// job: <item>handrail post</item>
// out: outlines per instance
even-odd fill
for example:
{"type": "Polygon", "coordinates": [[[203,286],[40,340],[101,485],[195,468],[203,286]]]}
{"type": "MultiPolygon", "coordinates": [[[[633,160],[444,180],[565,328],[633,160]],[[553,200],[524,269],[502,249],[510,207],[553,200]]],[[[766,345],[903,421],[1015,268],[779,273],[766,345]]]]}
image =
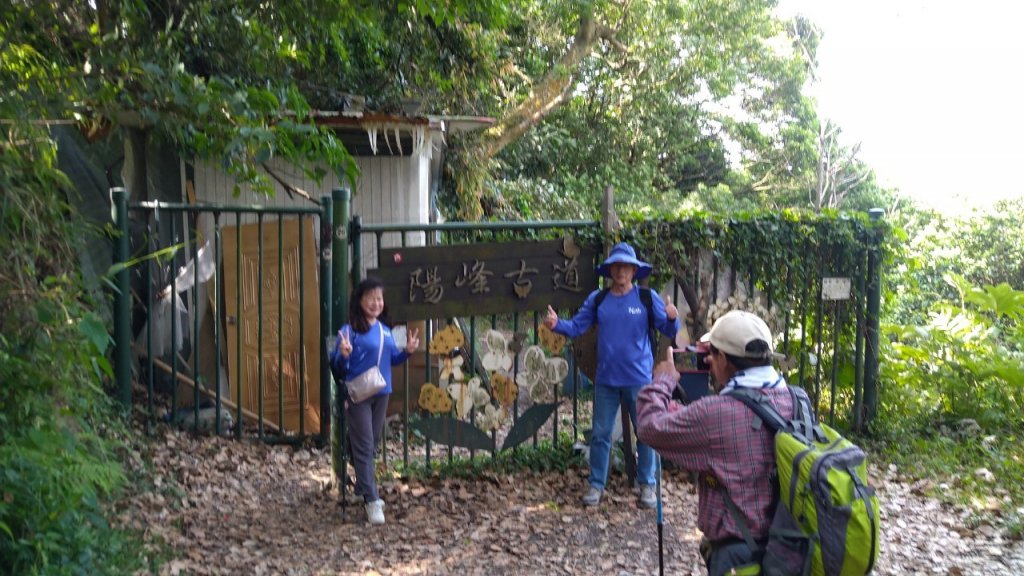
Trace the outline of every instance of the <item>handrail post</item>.
{"type": "Polygon", "coordinates": [[[335,248],[333,255],[333,287],[332,300],[333,304],[332,327],[336,328],[347,322],[349,282],[349,245],[351,240],[349,234],[351,203],[351,190],[346,187],[332,189],[334,233],[335,248]]]}
{"type": "Polygon", "coordinates": [[[329,351],[326,344],[333,330],[331,305],[332,299],[333,219],[332,197],[324,194],[321,198],[321,224],[320,269],[320,342],[323,349],[320,355],[320,433],[322,442],[327,443],[329,438],[332,413],[331,409],[334,386],[328,358],[329,351]]]}
{"type": "Polygon", "coordinates": [[[115,351],[115,375],[119,392],[119,399],[126,413],[130,413],[131,401],[131,363],[130,348],[131,344],[130,323],[130,290],[128,270],[126,264],[129,258],[127,191],[123,188],[117,187],[110,190],[114,207],[114,219],[118,234],[115,241],[114,262],[122,266],[115,274],[115,285],[117,289],[115,294],[113,315],[115,351]]]}
{"type": "MultiPolygon", "coordinates": [[[[876,231],[870,235],[871,241],[868,253],[866,326],[865,337],[866,350],[865,355],[864,390],[865,427],[869,429],[877,410],[878,396],[879,346],[881,287],[882,280],[881,265],[881,236],[876,231]]],[[[877,208],[869,210],[869,216],[872,223],[878,222],[882,217],[885,211],[877,208]]]]}
{"type": "Polygon", "coordinates": [[[864,356],[865,313],[866,301],[865,297],[866,287],[866,268],[864,263],[866,259],[866,253],[858,253],[856,269],[857,278],[856,293],[853,305],[855,311],[854,378],[853,429],[859,432],[863,431],[864,421],[863,401],[864,379],[864,356]]]}
{"type": "Polygon", "coordinates": [[[352,249],[352,265],[350,278],[353,285],[357,284],[362,281],[362,251],[363,243],[362,238],[363,228],[362,217],[358,215],[354,215],[351,220],[350,234],[352,249]]]}

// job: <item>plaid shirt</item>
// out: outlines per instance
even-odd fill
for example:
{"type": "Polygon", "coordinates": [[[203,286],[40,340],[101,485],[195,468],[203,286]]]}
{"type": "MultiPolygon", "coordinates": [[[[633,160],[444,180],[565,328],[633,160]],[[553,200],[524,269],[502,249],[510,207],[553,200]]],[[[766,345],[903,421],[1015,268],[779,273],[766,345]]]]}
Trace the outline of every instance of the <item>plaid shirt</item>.
{"type": "MultiPolygon", "coordinates": [[[[639,439],[682,467],[699,473],[698,491],[699,499],[698,527],[710,541],[717,542],[730,538],[742,538],[742,533],[727,510],[724,491],[710,487],[716,483],[726,489],[742,515],[755,540],[764,540],[767,536],[771,520],[769,516],[774,493],[770,474],[775,465],[773,435],[765,425],[754,429],[755,415],[740,400],[726,396],[708,396],[686,406],[673,402],[670,395],[676,384],[669,375],[658,373],[652,384],[641,388],[637,403],[639,439]]],[[[761,391],[771,396],[773,404],[783,417],[791,417],[793,408],[790,395],[785,385],[761,391]]]]}

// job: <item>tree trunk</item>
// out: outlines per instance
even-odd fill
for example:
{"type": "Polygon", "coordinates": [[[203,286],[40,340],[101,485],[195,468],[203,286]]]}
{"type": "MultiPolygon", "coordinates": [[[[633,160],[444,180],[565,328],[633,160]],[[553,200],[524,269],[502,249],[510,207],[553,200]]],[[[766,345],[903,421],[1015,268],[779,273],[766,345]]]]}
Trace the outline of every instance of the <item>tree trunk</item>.
{"type": "Polygon", "coordinates": [[[147,180],[146,151],[147,133],[145,129],[134,127],[124,127],[124,163],[122,169],[122,180],[128,191],[129,197],[132,201],[150,201],[148,190],[147,180]]]}
{"type": "MultiPolygon", "coordinates": [[[[485,172],[491,160],[510,144],[518,139],[568,100],[575,86],[575,74],[583,60],[591,54],[600,41],[604,40],[620,51],[625,51],[625,47],[615,39],[616,31],[595,21],[592,15],[582,15],[573,42],[567,51],[532,88],[526,98],[483,134],[474,151],[467,155],[467,172],[485,172]]],[[[463,182],[458,184],[462,216],[468,219],[477,219],[482,213],[481,201],[484,178],[482,173],[462,175],[463,182]]]]}

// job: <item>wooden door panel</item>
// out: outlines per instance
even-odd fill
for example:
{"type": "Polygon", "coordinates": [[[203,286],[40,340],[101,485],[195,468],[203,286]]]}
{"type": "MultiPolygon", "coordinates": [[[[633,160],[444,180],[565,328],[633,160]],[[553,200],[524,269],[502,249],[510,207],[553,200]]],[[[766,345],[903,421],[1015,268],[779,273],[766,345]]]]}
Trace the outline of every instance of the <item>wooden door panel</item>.
{"type": "Polygon", "coordinates": [[[234,227],[224,227],[225,300],[228,317],[228,372],[232,398],[236,398],[241,385],[243,408],[259,414],[261,395],[263,401],[262,412],[265,420],[278,426],[282,421],[286,430],[298,430],[300,410],[305,412],[304,430],[308,432],[319,430],[319,285],[312,219],[304,219],[302,248],[300,255],[298,219],[294,218],[282,221],[280,250],[278,244],[278,226],[276,222],[262,224],[263,244],[262,272],[260,264],[260,226],[256,224],[242,225],[241,250],[237,250],[237,233],[234,227]],[[306,263],[302,274],[305,295],[299,302],[300,263],[306,263]],[[242,310],[238,312],[239,279],[242,292],[242,310]],[[300,382],[305,382],[305,403],[301,397],[300,382]],[[304,374],[300,380],[300,358],[304,363],[304,374]],[[237,273],[239,256],[241,260],[241,279],[237,273]],[[239,349],[241,354],[241,371],[238,365],[239,349]],[[300,333],[300,312],[304,318],[300,333]],[[262,374],[259,359],[262,355],[262,374]]]}

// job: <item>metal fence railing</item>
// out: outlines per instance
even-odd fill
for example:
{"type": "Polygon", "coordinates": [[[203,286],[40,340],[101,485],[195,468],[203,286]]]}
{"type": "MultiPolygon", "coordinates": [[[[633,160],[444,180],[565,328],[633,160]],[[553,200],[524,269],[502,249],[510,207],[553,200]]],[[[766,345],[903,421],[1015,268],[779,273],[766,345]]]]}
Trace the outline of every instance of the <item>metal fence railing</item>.
{"type": "MultiPolygon", "coordinates": [[[[495,258],[509,257],[507,246],[558,241],[567,237],[601,238],[602,223],[591,221],[508,222],[420,224],[366,224],[351,215],[350,192],[340,188],[313,207],[279,208],[146,202],[129,205],[124,190],[114,190],[116,223],[121,233],[116,249],[115,370],[121,400],[127,404],[140,397],[147,421],[170,420],[197,430],[203,426],[273,442],[296,442],[307,438],[331,444],[336,474],[345,466],[344,423],[323,343],[347,320],[347,293],[366,273],[382,271],[381,254],[394,258],[396,251],[439,247],[453,253],[468,246],[490,245],[495,258]]],[[[859,429],[871,415],[876,396],[878,307],[880,296],[879,252],[870,246],[838,261],[832,251],[802,250],[802,262],[765,279],[731,268],[716,258],[710,269],[694,268],[685,279],[669,273],[662,289],[685,313],[686,290],[700,285],[712,291],[711,302],[727,306],[729,298],[741,293],[777,311],[787,378],[809,390],[823,419],[859,429]],[[848,297],[835,299],[825,278],[849,278],[848,297]]],[[[496,456],[504,448],[547,439],[577,441],[586,435],[586,378],[579,372],[572,342],[559,354],[570,366],[568,376],[545,402],[512,400],[504,427],[487,429],[483,411],[436,413],[424,409],[418,398],[425,383],[434,383],[461,358],[462,384],[478,376],[483,387],[495,394],[494,372],[483,368],[484,339],[495,330],[517,351],[507,375],[514,383],[524,369],[522,349],[540,343],[541,315],[549,302],[542,300],[503,310],[464,308],[456,313],[410,318],[422,326],[422,350],[395,372],[392,415],[383,451],[385,463],[397,459],[405,466],[485,453],[496,456]],[[431,354],[436,335],[451,325],[465,338],[456,355],[431,354]]],[[[580,266],[592,268],[601,257],[596,245],[580,266]]]]}
{"type": "Polygon", "coordinates": [[[145,202],[128,205],[124,190],[113,191],[120,237],[116,256],[118,293],[115,309],[116,370],[121,398],[130,402],[133,393],[131,373],[132,357],[138,358],[135,393],[142,395],[148,422],[162,419],[195,429],[207,428],[241,437],[246,429],[262,440],[296,442],[310,436],[325,437],[331,384],[322,345],[329,323],[330,265],[330,236],[319,231],[332,229],[331,197],[324,198],[321,207],[279,208],[145,202]]]}

